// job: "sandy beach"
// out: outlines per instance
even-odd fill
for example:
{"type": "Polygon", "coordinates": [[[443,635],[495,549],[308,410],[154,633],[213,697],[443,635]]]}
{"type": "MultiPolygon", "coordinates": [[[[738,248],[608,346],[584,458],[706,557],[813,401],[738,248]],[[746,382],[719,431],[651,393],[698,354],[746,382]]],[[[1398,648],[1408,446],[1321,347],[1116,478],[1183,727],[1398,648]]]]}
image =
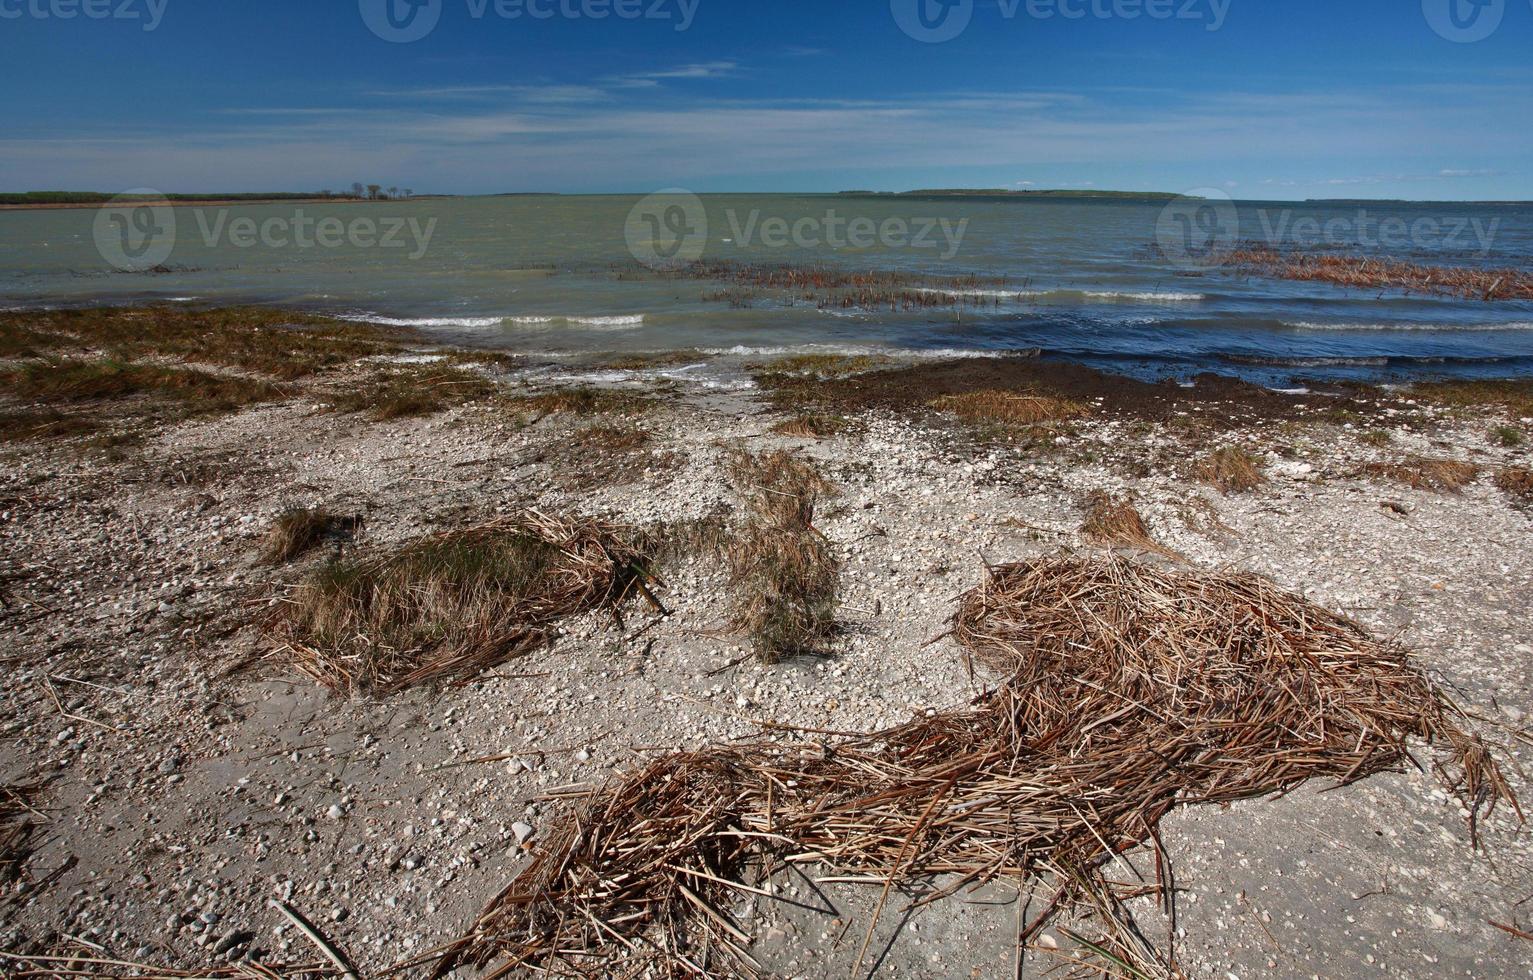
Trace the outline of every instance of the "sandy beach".
{"type": "MultiPolygon", "coordinates": [[[[416,960],[405,976],[430,975],[430,953],[462,936],[574,807],[569,786],[599,787],[661,755],[750,739],[833,743],[831,733],[872,732],[967,705],[997,682],[946,635],[959,598],[999,564],[1112,551],[1156,568],[1253,574],[1410,648],[1414,662],[1460,706],[1525,801],[1533,701],[1529,383],[1275,392],[1217,376],[1152,385],[1027,356],[903,362],[872,357],[769,360],[666,354],[545,358],[442,349],[406,333],[261,315],[257,326],[178,309],[186,331],[164,337],[109,322],[115,314],[3,314],[5,465],[0,468],[0,648],[10,680],[1,712],[0,782],[12,793],[0,926],[8,972],[35,956],[131,961],[201,974],[233,963],[312,964],[327,943],[366,978],[416,960]],[[533,512],[644,530],[741,514],[728,460],[737,451],[790,451],[831,483],[813,523],[839,564],[834,633],[819,654],[764,664],[731,623],[728,564],[701,551],[667,560],[655,576],[663,616],[642,600],[558,619],[553,641],[455,684],[426,684],[383,696],[337,694],[303,673],[270,628],[290,590],[339,558],[386,555],[416,539],[533,512]],[[263,556],[275,519],[297,507],[348,518],[313,549],[276,563],[263,556]],[[1095,494],[1137,510],[1146,537],[1113,541],[1082,530],[1095,494]],[[102,357],[170,372],[99,386],[102,357]],[[1219,450],[1250,465],[1254,486],[1210,466],[1219,450]],[[1017,398],[1069,408],[1019,423],[1017,398]],[[67,359],[80,373],[49,381],[44,358],[67,359]],[[325,943],[307,937],[283,907],[303,916],[325,943]],[[710,360],[709,385],[688,368],[710,360]]],[[[1438,752],[1413,740],[1415,762],[1340,789],[1317,779],[1286,796],[1174,809],[1158,829],[1175,881],[1175,923],[1149,898],[1133,902],[1148,937],[1190,978],[1527,975],[1533,840],[1507,802],[1480,820],[1475,848],[1464,809],[1433,769],[1438,752]]],[[[899,978],[1041,976],[1077,948],[1062,917],[1019,948],[1018,930],[1048,903],[1046,883],[997,881],[918,908],[900,890],[814,880],[825,869],[807,863],[731,911],[767,975],[819,978],[861,970],[899,978]]],[[[1122,861],[1153,881],[1156,853],[1140,847],[1122,861]]]]}

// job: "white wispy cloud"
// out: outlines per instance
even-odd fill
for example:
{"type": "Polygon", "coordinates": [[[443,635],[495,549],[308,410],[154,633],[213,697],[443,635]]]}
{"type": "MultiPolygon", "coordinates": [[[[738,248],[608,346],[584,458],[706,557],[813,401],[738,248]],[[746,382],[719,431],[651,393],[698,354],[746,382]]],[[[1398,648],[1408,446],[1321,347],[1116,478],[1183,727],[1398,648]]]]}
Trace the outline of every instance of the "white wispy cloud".
{"type": "Polygon", "coordinates": [[[1287,185],[1275,176],[1266,186],[1322,186],[1326,180],[1462,180],[1496,174],[1465,159],[1464,146],[1488,163],[1528,155],[1528,136],[1504,120],[1533,113],[1533,89],[1491,84],[1495,98],[1424,99],[1418,87],[1342,93],[1205,93],[1134,104],[1087,91],[969,91],[864,99],[704,99],[680,84],[655,93],[662,81],[718,78],[746,70],[732,60],[672,67],[583,85],[441,86],[378,92],[359,108],[243,108],[194,120],[180,118],[75,132],[67,126],[0,137],[0,168],[38,186],[150,186],[199,191],[214,175],[221,187],[263,186],[278,172],[298,186],[319,186],[358,174],[397,174],[419,188],[463,190],[633,188],[799,174],[947,171],[955,167],[1058,168],[1105,163],[1198,174],[1195,186],[1215,186],[1259,168],[1303,174],[1316,160],[1357,161],[1359,178],[1333,174],[1287,185]],[[1416,162],[1410,173],[1369,172],[1362,160],[1416,162]],[[1450,167],[1429,159],[1433,147],[1458,147],[1450,167]],[[648,81],[654,86],[626,85],[620,79],[648,81]]]}

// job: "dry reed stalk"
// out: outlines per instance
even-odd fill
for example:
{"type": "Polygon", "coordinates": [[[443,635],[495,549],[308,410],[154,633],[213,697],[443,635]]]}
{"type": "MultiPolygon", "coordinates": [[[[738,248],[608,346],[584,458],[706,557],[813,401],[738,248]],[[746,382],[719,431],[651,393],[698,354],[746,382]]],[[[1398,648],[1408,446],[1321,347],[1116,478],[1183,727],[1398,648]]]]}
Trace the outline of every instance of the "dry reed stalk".
{"type": "Polygon", "coordinates": [[[1418,490],[1456,494],[1479,477],[1479,466],[1464,462],[1416,457],[1412,457],[1401,463],[1377,463],[1368,465],[1364,470],[1367,474],[1392,480],[1418,490]]]}
{"type": "Polygon", "coordinates": [[[386,695],[426,682],[465,680],[547,643],[551,626],[558,618],[603,607],[616,608],[636,590],[654,601],[645,585],[646,558],[625,540],[628,530],[595,520],[558,520],[533,511],[521,518],[423,538],[389,554],[364,560],[333,562],[301,583],[278,606],[268,630],[304,673],[341,694],[386,695]]]}
{"type": "Polygon", "coordinates": [[[1433,266],[1391,259],[1379,259],[1353,255],[1311,254],[1278,250],[1263,245],[1238,249],[1229,256],[1228,264],[1243,273],[1290,280],[1322,282],[1359,289],[1397,289],[1402,291],[1489,301],[1533,299],[1533,274],[1521,269],[1485,269],[1433,266]]]}
{"type": "Polygon", "coordinates": [[[950,633],[972,657],[1004,679],[970,706],[869,735],[795,745],[764,741],[661,757],[588,795],[546,837],[533,859],[438,962],[437,976],[463,964],[586,976],[614,968],[660,976],[757,976],[748,935],[730,912],[741,899],[764,893],[756,881],[789,864],[823,864],[835,874],[902,885],[941,881],[934,898],[995,880],[1052,879],[1060,892],[1053,911],[1086,905],[1109,918],[1110,937],[1094,947],[1150,976],[1176,970],[1136,934],[1105,871],[1130,849],[1153,840],[1159,820],[1178,805],[1229,802],[1283,793],[1317,777],[1348,783],[1403,764],[1411,737],[1437,746],[1447,757],[1437,770],[1468,806],[1473,841],[1482,815],[1516,799],[1481,741],[1463,730],[1459,713],[1396,645],[1371,639],[1359,626],[1253,576],[1169,573],[1122,559],[1086,560],[1063,556],[991,569],[982,585],[962,598],[950,633]]]}
{"type": "Polygon", "coordinates": [[[1215,487],[1225,494],[1249,492],[1266,482],[1260,462],[1242,447],[1228,446],[1217,450],[1199,462],[1196,471],[1198,479],[1215,487]]]}

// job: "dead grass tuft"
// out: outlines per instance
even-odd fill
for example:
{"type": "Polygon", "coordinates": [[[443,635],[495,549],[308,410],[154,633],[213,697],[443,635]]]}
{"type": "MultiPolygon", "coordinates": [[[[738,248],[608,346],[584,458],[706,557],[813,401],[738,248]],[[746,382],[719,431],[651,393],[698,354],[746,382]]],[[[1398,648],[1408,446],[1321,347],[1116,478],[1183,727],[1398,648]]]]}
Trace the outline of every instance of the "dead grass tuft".
{"type": "Polygon", "coordinates": [[[425,538],[375,558],[334,562],[310,576],[279,605],[269,631],[303,672],[338,693],[385,696],[415,685],[445,681],[463,681],[545,644],[557,619],[601,607],[617,608],[636,589],[648,596],[644,557],[626,541],[625,529],[593,520],[556,520],[531,511],[523,518],[425,538]]]}
{"type": "Polygon", "coordinates": [[[422,365],[382,371],[334,396],[330,404],[333,411],[349,414],[364,413],[374,422],[428,416],[471,402],[486,400],[498,391],[496,384],[477,371],[431,365],[422,365]]]}
{"type": "Polygon", "coordinates": [[[1368,465],[1364,470],[1368,475],[1387,479],[1410,487],[1417,490],[1454,494],[1460,493],[1464,488],[1476,480],[1480,474],[1480,468],[1473,464],[1458,461],[1412,457],[1401,463],[1377,463],[1368,465]]]}
{"type": "Polygon", "coordinates": [[[735,600],[730,626],[750,637],[759,660],[772,664],[798,655],[819,652],[835,633],[835,609],[841,569],[828,541],[813,525],[819,500],[834,493],[836,487],[805,461],[785,451],[760,454],[739,451],[728,460],[731,477],[749,513],[744,526],[730,543],[728,557],[735,600]]]}
{"type": "Polygon", "coordinates": [[[286,563],[313,550],[327,541],[340,541],[360,530],[362,523],[361,516],[342,517],[323,509],[291,507],[278,514],[262,545],[263,560],[270,564],[286,563]]]}
{"type": "Polygon", "coordinates": [[[772,431],[776,434],[798,438],[810,438],[820,440],[831,438],[846,430],[847,422],[844,417],[826,412],[805,412],[796,415],[773,426],[772,431]]]}
{"type": "Polygon", "coordinates": [[[1095,491],[1088,496],[1085,505],[1085,520],[1080,531],[1088,542],[1105,547],[1125,547],[1163,553],[1167,551],[1154,540],[1138,511],[1128,496],[1118,497],[1103,491],[1095,491]]]}
{"type": "Polygon", "coordinates": [[[952,414],[969,423],[986,423],[1019,426],[1030,426],[1070,420],[1089,414],[1090,409],[1083,404],[1043,393],[1022,393],[989,389],[940,397],[929,404],[938,411],[952,414]]]}
{"type": "Polygon", "coordinates": [[[1245,449],[1233,445],[1215,451],[1197,464],[1196,474],[1198,479],[1215,487],[1225,494],[1250,492],[1266,482],[1260,461],[1245,449]]]}
{"type": "MultiPolygon", "coordinates": [[[[757,976],[748,922],[731,912],[775,870],[821,860],[839,876],[883,883],[873,926],[896,888],[937,900],[973,883],[1048,881],[1058,898],[1018,937],[1024,945],[1060,916],[1089,909],[1107,934],[1094,947],[1128,967],[1112,975],[1165,976],[1169,963],[1134,927],[1126,896],[1163,894],[1172,874],[1126,881],[1118,855],[1154,841],[1160,819],[1186,805],[1221,805],[1289,792],[1313,778],[1348,783],[1406,764],[1409,738],[1431,742],[1446,756],[1436,770],[1470,812],[1471,838],[1482,815],[1516,799],[1484,744],[1466,732],[1460,715],[1398,646],[1372,639],[1358,626],[1256,577],[1166,573],[1122,559],[1086,561],[1066,556],[990,569],[981,586],[961,599],[952,632],[970,656],[1001,676],[998,686],[969,705],[873,733],[837,737],[809,732],[660,756],[597,790],[571,794],[576,806],[542,834],[533,858],[437,965],[440,976],[458,965],[562,973],[695,974],[757,976]]],[[[870,926],[852,971],[860,974],[874,931],[870,926]]]]}
{"type": "Polygon", "coordinates": [[[1511,467],[1500,470],[1496,478],[1496,484],[1499,489],[1520,502],[1533,503],[1533,472],[1525,468],[1511,467]]]}

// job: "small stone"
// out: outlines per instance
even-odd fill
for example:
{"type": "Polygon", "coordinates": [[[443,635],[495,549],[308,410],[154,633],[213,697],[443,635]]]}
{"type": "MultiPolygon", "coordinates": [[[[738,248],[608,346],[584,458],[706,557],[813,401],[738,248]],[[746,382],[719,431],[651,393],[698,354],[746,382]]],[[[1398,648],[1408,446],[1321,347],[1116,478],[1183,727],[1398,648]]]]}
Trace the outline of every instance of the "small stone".
{"type": "Polygon", "coordinates": [[[332,804],[326,812],[326,817],[331,820],[340,820],[344,815],[344,811],[339,804],[332,804]]]}
{"type": "Polygon", "coordinates": [[[524,844],[535,834],[535,828],[524,822],[517,822],[512,827],[512,831],[516,838],[518,845],[524,844]]]}

